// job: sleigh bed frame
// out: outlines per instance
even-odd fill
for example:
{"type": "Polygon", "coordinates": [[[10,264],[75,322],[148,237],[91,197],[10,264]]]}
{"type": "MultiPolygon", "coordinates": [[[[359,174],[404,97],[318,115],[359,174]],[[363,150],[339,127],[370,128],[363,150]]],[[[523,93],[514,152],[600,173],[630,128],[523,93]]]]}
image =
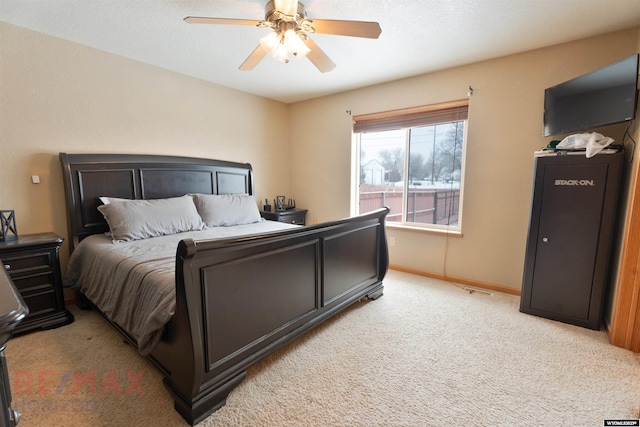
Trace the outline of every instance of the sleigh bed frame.
{"type": "MultiPolygon", "coordinates": [[[[175,409],[193,426],[224,405],[229,394],[245,377],[249,367],[362,298],[376,299],[383,294],[382,281],[389,267],[384,222],[388,212],[386,208],[368,214],[295,229],[235,238],[204,240],[182,239],[176,250],[175,284],[176,304],[175,314],[164,330],[161,341],[148,357],[164,375],[164,384],[174,399],[175,409]],[[233,318],[243,320],[228,322],[228,313],[234,313],[233,318]]],[[[108,231],[108,226],[97,209],[101,195],[142,200],[181,196],[190,193],[221,194],[254,193],[253,171],[250,164],[187,157],[115,154],[60,154],[67,202],[70,252],[84,237],[108,231]]],[[[136,344],[129,334],[105,316],[131,343],[136,344]]]]}

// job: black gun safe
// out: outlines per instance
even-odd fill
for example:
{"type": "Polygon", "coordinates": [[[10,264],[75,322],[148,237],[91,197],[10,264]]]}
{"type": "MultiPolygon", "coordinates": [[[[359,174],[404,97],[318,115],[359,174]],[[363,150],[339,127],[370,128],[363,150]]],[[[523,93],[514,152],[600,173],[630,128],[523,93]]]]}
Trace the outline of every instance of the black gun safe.
{"type": "Polygon", "coordinates": [[[526,252],[520,308],[522,312],[596,330],[600,329],[603,308],[606,296],[607,284],[618,211],[618,198],[625,153],[620,151],[610,154],[600,154],[587,159],[584,152],[561,155],[543,155],[535,158],[535,170],[530,221],[526,252]]]}

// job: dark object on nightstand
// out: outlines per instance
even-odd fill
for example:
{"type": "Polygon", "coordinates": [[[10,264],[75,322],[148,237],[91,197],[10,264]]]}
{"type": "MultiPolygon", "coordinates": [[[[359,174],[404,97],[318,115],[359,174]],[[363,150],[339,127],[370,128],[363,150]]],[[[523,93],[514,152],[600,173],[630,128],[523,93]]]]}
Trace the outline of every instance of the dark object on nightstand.
{"type": "Polygon", "coordinates": [[[59,259],[59,249],[64,239],[53,233],[42,233],[21,236],[17,239],[10,242],[0,242],[0,259],[21,296],[29,309],[29,314],[26,318],[13,332],[17,334],[38,329],[46,329],[58,327],[73,322],[73,315],[65,309],[59,259]]]}
{"type": "Polygon", "coordinates": [[[291,210],[286,210],[271,212],[261,211],[261,216],[266,219],[269,220],[298,225],[305,225],[305,219],[308,209],[289,209],[291,210]]]}
{"type": "Polygon", "coordinates": [[[17,231],[15,219],[15,214],[13,210],[0,210],[0,242],[12,241],[17,239],[17,231]]]}
{"type": "Polygon", "coordinates": [[[16,425],[20,418],[20,414],[11,408],[12,396],[11,398],[10,384],[7,365],[4,353],[7,343],[17,325],[23,320],[28,313],[28,309],[20,295],[14,286],[4,268],[0,265],[0,426],[12,427],[16,425]]]}

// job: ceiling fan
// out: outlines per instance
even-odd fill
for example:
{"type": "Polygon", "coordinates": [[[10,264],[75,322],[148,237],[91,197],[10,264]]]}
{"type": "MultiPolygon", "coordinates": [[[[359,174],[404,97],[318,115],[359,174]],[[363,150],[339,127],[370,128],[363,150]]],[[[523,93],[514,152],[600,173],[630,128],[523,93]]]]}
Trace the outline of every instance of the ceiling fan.
{"type": "Polygon", "coordinates": [[[268,54],[283,62],[289,62],[289,56],[305,56],[322,72],[328,72],[334,69],[336,65],[308,35],[317,33],[377,39],[382,32],[378,22],[314,19],[307,18],[304,5],[297,0],[270,0],[265,7],[265,20],[253,20],[189,16],[184,18],[185,22],[193,24],[213,24],[246,25],[268,28],[274,30],[261,39],[260,43],[244,62],[240,65],[239,69],[245,71],[252,70],[268,54]]]}

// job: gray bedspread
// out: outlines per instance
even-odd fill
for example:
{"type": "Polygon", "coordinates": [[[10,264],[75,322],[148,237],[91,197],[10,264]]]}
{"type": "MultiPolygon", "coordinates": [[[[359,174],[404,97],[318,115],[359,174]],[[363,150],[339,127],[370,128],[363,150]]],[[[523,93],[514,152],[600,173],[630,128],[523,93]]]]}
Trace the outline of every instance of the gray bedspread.
{"type": "Polygon", "coordinates": [[[201,231],[189,232],[116,244],[107,235],[95,235],[85,238],[75,249],[70,258],[64,278],[64,285],[83,293],[107,316],[129,334],[137,342],[138,352],[142,355],[148,355],[155,347],[160,340],[164,327],[175,313],[175,259],[177,247],[180,240],[190,238],[195,240],[232,237],[274,231],[297,226],[271,221],[262,221],[257,223],[227,227],[216,227],[201,231]]]}

